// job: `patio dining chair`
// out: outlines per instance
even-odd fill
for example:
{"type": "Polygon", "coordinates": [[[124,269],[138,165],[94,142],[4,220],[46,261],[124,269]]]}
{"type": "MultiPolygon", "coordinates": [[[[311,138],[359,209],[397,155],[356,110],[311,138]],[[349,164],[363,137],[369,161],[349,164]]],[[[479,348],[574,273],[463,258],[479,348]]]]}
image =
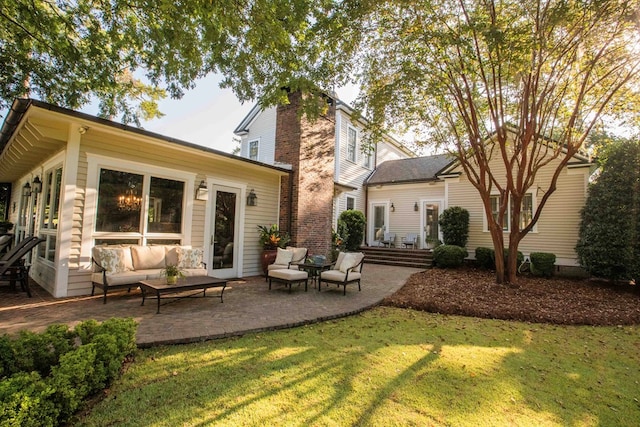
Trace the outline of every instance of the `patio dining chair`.
{"type": "Polygon", "coordinates": [[[0,261],[0,281],[8,281],[13,288],[16,281],[20,282],[22,290],[26,291],[28,296],[32,297],[29,287],[29,279],[28,274],[30,266],[24,262],[24,257],[29,253],[39,244],[46,240],[36,237],[32,237],[30,238],[26,238],[26,243],[15,246],[19,249],[10,251],[13,254],[5,261],[0,261]]]}

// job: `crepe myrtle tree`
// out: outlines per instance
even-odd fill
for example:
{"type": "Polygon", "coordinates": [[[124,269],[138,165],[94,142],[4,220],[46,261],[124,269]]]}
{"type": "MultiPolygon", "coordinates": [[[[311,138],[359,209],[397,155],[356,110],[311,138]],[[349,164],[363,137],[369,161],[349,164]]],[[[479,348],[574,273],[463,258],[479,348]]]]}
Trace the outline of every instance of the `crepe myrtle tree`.
{"type": "Polygon", "coordinates": [[[362,47],[352,60],[360,66],[361,92],[357,106],[368,115],[372,141],[388,130],[412,130],[425,143],[435,144],[450,151],[482,201],[495,252],[496,282],[516,282],[518,245],[533,228],[556,189],[559,176],[575,154],[579,154],[588,135],[604,118],[622,114],[628,109],[637,112],[640,62],[637,1],[595,1],[569,2],[557,0],[518,1],[451,0],[421,2],[388,0],[369,4],[360,11],[359,39],[362,47]],[[542,191],[531,217],[523,216],[522,203],[528,191],[539,186],[542,191]],[[492,195],[498,195],[498,206],[492,206],[492,195]],[[503,247],[508,247],[506,269],[503,247]],[[549,179],[538,179],[544,170],[549,179]]]}

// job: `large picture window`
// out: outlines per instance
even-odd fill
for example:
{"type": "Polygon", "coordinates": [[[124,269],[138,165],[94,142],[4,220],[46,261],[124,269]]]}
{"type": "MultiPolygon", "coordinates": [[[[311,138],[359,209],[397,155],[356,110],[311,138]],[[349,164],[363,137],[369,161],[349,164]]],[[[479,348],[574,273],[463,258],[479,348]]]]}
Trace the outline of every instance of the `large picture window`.
{"type": "Polygon", "coordinates": [[[103,168],[100,170],[95,231],[102,234],[95,242],[110,243],[180,243],[183,222],[185,183],[182,181],[103,168]]]}

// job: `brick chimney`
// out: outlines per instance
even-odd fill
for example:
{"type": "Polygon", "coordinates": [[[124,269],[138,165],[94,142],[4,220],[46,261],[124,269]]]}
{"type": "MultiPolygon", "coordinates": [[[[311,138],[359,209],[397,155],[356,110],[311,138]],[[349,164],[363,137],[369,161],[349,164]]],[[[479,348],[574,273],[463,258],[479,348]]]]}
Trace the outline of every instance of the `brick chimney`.
{"type": "Polygon", "coordinates": [[[334,171],[335,159],[335,103],[330,104],[326,114],[312,121],[298,113],[301,107],[301,94],[297,92],[289,95],[290,104],[277,107],[275,161],[292,164],[292,173],[290,178],[283,178],[281,188],[280,229],[291,233],[292,245],[309,249],[309,255],[330,255],[331,245],[331,233],[333,222],[334,171]]]}

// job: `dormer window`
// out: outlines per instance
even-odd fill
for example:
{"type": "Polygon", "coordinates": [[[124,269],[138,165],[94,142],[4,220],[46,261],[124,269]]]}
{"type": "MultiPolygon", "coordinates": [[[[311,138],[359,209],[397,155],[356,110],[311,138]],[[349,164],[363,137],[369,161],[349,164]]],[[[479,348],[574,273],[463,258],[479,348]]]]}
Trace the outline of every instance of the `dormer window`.
{"type": "Polygon", "coordinates": [[[258,159],[259,140],[251,140],[253,141],[249,141],[249,147],[248,152],[249,156],[248,156],[250,160],[254,160],[257,161],[258,159]]]}

